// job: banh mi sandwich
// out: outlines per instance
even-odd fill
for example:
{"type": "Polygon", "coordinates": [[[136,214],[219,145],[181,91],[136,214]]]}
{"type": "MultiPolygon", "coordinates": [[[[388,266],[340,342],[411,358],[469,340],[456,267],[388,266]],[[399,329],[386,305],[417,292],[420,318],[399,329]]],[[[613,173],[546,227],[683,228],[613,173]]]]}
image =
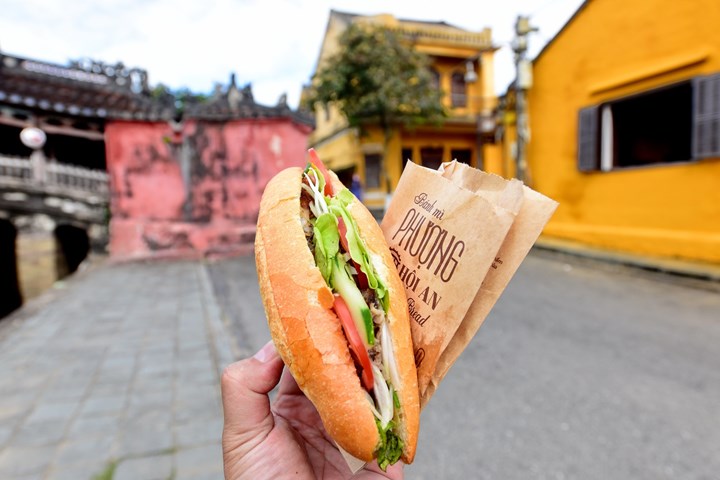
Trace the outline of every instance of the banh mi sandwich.
{"type": "Polygon", "coordinates": [[[279,173],[268,183],[261,200],[255,246],[259,284],[272,338],[280,355],[301,389],[317,409],[327,431],[338,445],[356,458],[366,461],[376,460],[383,469],[397,461],[412,462],[415,453],[419,426],[419,401],[406,297],[401,282],[379,225],[365,207],[332,173],[328,172],[314,151],[310,150],[310,161],[305,168],[289,168],[279,173]]]}

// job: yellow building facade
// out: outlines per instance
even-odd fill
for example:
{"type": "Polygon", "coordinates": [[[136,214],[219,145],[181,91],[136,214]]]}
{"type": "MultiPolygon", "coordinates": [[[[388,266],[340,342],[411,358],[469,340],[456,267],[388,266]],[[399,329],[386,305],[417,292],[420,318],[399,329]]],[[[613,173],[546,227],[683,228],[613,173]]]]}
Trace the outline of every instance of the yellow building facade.
{"type": "Polygon", "coordinates": [[[720,2],[714,0],[677,1],[673,0],[645,0],[637,3],[620,0],[588,0],[533,62],[533,85],[528,92],[529,122],[532,135],[527,150],[530,185],[561,203],[544,234],[620,251],[720,263],[720,27],[720,2]]]}
{"type": "Polygon", "coordinates": [[[390,15],[364,16],[331,11],[316,70],[320,69],[339,48],[339,37],[350,24],[365,22],[398,30],[412,38],[414,48],[430,57],[432,70],[440,90],[444,92],[443,102],[449,116],[441,126],[423,126],[411,130],[399,127],[394,128],[385,152],[384,137],[379,128],[368,126],[362,137],[355,128],[349,128],[345,118],[334,108],[318,108],[315,113],[316,128],[309,140],[309,146],[315,148],[325,163],[348,184],[354,172],[358,175],[363,186],[363,200],[374,213],[380,215],[397,183],[407,160],[434,168],[442,162],[456,158],[474,166],[480,166],[489,161],[497,161],[500,157],[499,147],[493,144],[495,96],[493,78],[493,61],[495,49],[489,28],[478,32],[471,32],[440,22],[427,22],[398,19],[390,15]]]}

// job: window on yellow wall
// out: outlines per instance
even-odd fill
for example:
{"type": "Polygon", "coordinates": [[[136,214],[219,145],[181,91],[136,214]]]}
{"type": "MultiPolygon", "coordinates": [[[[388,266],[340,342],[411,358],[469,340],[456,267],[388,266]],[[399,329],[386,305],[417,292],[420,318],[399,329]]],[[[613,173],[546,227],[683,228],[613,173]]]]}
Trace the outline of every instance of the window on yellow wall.
{"type": "Polygon", "coordinates": [[[365,164],[365,187],[368,189],[376,189],[380,188],[380,179],[381,175],[380,162],[380,154],[364,154],[365,164]]]}
{"type": "Polygon", "coordinates": [[[607,171],[629,167],[670,164],[711,157],[720,157],[720,74],[702,77],[582,109],[579,113],[578,144],[578,170],[583,171],[607,171]]]}
{"type": "Polygon", "coordinates": [[[404,169],[406,164],[409,160],[411,162],[413,161],[412,154],[412,150],[413,149],[405,147],[401,149],[401,169],[404,169]]]}
{"type": "Polygon", "coordinates": [[[440,88],[440,75],[438,71],[433,68],[430,68],[431,80],[433,87],[437,90],[441,89],[440,88]]]}
{"type": "Polygon", "coordinates": [[[465,84],[464,74],[459,72],[454,72],[451,77],[451,103],[452,107],[465,107],[467,103],[466,82],[465,84]]]}
{"type": "Polygon", "coordinates": [[[451,160],[456,160],[461,163],[469,165],[471,164],[472,154],[472,150],[468,149],[451,149],[451,160]]]}
{"type": "Polygon", "coordinates": [[[443,154],[443,147],[425,147],[420,149],[422,166],[435,170],[439,168],[442,162],[443,154]]]}

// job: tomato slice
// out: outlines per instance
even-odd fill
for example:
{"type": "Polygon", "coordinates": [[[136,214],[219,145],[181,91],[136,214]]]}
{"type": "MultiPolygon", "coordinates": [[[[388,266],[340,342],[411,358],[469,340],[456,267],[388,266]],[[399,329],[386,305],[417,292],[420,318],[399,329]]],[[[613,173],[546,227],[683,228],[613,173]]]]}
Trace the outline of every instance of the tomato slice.
{"type": "Polygon", "coordinates": [[[370,359],[367,351],[361,339],[346,303],[340,296],[336,294],[333,307],[340,321],[351,349],[353,356],[362,369],[361,380],[365,389],[369,391],[373,391],[374,379],[370,359]]]}
{"type": "Polygon", "coordinates": [[[361,291],[362,290],[369,288],[368,280],[366,274],[361,270],[360,265],[353,261],[353,263],[357,272],[357,281],[358,287],[361,291]]]}
{"type": "Polygon", "coordinates": [[[315,150],[311,148],[308,152],[310,156],[310,161],[322,174],[324,178],[325,182],[325,187],[323,193],[328,196],[333,196],[334,194],[328,170],[327,169],[315,150]]]}
{"type": "MultiPolygon", "coordinates": [[[[345,251],[345,252],[349,252],[349,247],[347,239],[347,228],[342,217],[338,217],[338,227],[340,239],[341,244],[345,251]]],[[[352,261],[353,265],[357,272],[357,284],[359,289],[363,290],[368,288],[368,280],[366,275],[361,269],[359,264],[353,260],[352,261]]]]}
{"type": "Polygon", "coordinates": [[[338,223],[338,228],[340,240],[341,244],[345,251],[345,252],[349,252],[349,247],[347,239],[347,228],[344,221],[343,216],[337,217],[338,223]]]}

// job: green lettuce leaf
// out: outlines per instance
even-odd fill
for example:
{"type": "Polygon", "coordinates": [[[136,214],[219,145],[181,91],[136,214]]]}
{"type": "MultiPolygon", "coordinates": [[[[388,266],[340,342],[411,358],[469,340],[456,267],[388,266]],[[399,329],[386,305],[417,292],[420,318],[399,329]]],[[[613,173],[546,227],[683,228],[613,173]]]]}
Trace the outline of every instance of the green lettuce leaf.
{"type": "Polygon", "coordinates": [[[332,274],[332,263],[339,250],[339,235],[336,218],[332,213],[325,213],[316,219],[313,228],[315,247],[315,257],[316,263],[321,272],[326,283],[330,284],[330,278],[332,274]]]}
{"type": "Polygon", "coordinates": [[[345,207],[347,207],[350,203],[356,199],[356,198],[352,192],[346,188],[342,188],[340,191],[335,194],[335,199],[345,207]]]}
{"type": "Polygon", "coordinates": [[[394,423],[392,421],[388,423],[386,427],[382,428],[380,421],[376,419],[376,423],[381,439],[380,443],[375,452],[378,464],[383,471],[386,471],[388,465],[395,464],[400,458],[402,454],[402,450],[404,445],[402,440],[393,432],[394,423]]]}
{"type": "Polygon", "coordinates": [[[350,256],[360,267],[367,277],[369,287],[374,290],[386,314],[389,307],[389,300],[386,287],[375,273],[369,258],[366,246],[359,236],[357,226],[354,220],[347,210],[347,205],[356,198],[348,189],[343,189],[336,193],[335,197],[328,199],[328,207],[331,213],[338,217],[342,217],[347,228],[347,237],[350,256]]]}

